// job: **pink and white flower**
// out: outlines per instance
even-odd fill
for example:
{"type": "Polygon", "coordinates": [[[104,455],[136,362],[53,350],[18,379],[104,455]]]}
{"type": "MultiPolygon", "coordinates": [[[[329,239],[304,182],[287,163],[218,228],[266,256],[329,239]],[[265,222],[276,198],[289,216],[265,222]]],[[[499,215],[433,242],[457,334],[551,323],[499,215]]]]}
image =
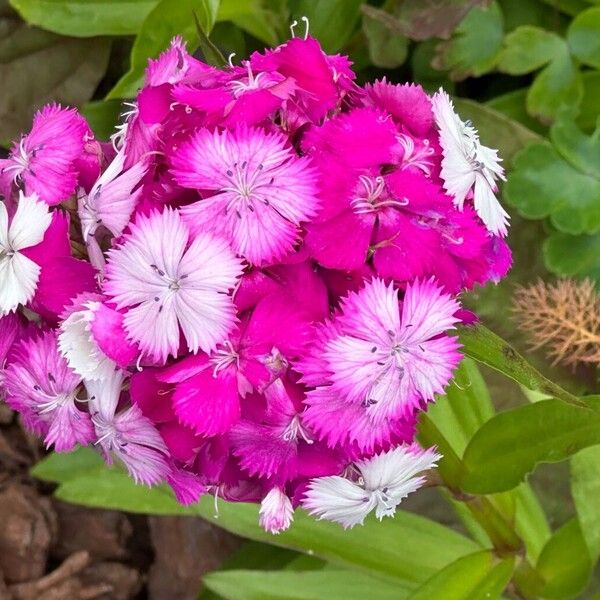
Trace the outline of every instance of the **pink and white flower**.
{"type": "Polygon", "coordinates": [[[140,349],[158,361],[164,362],[169,355],[177,356],[181,328],[189,351],[195,353],[200,349],[209,352],[228,335],[235,322],[235,312],[232,300],[228,293],[235,285],[242,271],[242,264],[231,251],[225,241],[206,233],[200,233],[193,237],[177,211],[167,208],[161,213],[155,212],[148,216],[139,216],[121,245],[109,251],[104,290],[119,310],[127,309],[124,319],[124,326],[130,339],[139,344],[140,349]]]}
{"type": "Polygon", "coordinates": [[[175,152],[171,160],[173,174],[177,182],[184,187],[201,190],[207,195],[197,202],[182,208],[181,213],[193,233],[209,231],[230,241],[234,250],[256,266],[276,260],[291,250],[300,237],[299,225],[315,215],[318,204],[316,193],[316,174],[307,158],[299,158],[281,133],[267,133],[258,129],[241,127],[234,130],[217,131],[201,130],[175,152]]]}
{"type": "Polygon", "coordinates": [[[2,382],[6,391],[6,401],[10,407],[20,412],[28,428],[44,437],[46,445],[60,452],[72,450],[76,444],[88,445],[94,438],[89,414],[78,408],[77,395],[80,379],[59,353],[56,332],[47,331],[17,342],[11,350],[9,363],[5,370],[2,382]]]}

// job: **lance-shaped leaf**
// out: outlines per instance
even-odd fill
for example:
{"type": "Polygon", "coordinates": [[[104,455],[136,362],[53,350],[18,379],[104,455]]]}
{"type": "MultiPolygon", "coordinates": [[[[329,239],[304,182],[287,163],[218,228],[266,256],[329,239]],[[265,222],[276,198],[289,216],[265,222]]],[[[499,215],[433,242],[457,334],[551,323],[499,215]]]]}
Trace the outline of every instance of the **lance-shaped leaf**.
{"type": "Polygon", "coordinates": [[[554,400],[544,400],[500,413],[485,423],[473,437],[463,456],[464,470],[460,484],[462,489],[470,493],[483,494],[501,492],[515,488],[540,462],[557,462],[567,459],[583,448],[600,444],[600,396],[590,396],[585,399],[589,408],[582,408],[554,400]]]}

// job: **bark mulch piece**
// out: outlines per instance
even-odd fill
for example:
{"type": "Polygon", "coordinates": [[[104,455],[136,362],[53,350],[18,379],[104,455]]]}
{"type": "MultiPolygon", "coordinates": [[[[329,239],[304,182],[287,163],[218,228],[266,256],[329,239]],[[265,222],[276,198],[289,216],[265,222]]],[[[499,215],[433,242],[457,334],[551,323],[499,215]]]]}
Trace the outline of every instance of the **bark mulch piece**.
{"type": "Polygon", "coordinates": [[[201,587],[201,579],[205,573],[216,568],[241,544],[238,538],[198,518],[176,517],[149,517],[108,510],[93,509],[66,503],[52,497],[53,485],[36,480],[29,475],[30,468],[46,453],[38,439],[24,432],[17,418],[0,400],[0,600],[195,600],[201,587]]]}

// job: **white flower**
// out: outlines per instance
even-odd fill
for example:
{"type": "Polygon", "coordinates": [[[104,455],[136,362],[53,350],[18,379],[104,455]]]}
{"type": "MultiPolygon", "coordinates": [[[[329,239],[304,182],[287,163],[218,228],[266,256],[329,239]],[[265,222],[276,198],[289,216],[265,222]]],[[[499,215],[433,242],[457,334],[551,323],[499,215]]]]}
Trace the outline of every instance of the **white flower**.
{"type": "Polygon", "coordinates": [[[355,463],[360,475],[359,479],[355,482],[340,476],[329,476],[312,479],[302,502],[303,506],[319,518],[338,522],[345,528],[350,528],[358,524],[362,524],[366,516],[373,510],[380,521],[385,516],[393,516],[397,506],[406,496],[420,488],[425,481],[425,477],[417,475],[435,466],[436,461],[442,457],[431,448],[422,449],[415,445],[398,447],[387,452],[383,452],[369,459],[355,463]]]}
{"type": "Polygon", "coordinates": [[[105,380],[110,378],[117,367],[116,363],[104,354],[96,342],[92,334],[92,325],[95,316],[95,312],[101,306],[99,301],[87,301],[79,309],[73,312],[60,324],[60,332],[58,338],[58,343],[60,351],[74,371],[83,378],[89,380],[105,380]]]}
{"type": "Polygon", "coordinates": [[[289,498],[279,487],[273,487],[262,500],[259,515],[260,525],[268,532],[274,534],[278,534],[282,531],[288,529],[293,520],[293,508],[289,498]]]}
{"type": "Polygon", "coordinates": [[[433,110],[440,137],[440,143],[443,153],[441,176],[444,183],[444,189],[453,196],[455,204],[461,211],[466,197],[473,188],[474,209],[492,234],[506,236],[509,216],[498,201],[495,195],[498,190],[496,182],[499,179],[505,180],[503,169],[496,151],[481,144],[477,132],[470,122],[463,122],[454,110],[453,104],[446,92],[441,89],[432,97],[433,110]]]}
{"type": "Polygon", "coordinates": [[[41,267],[19,251],[40,244],[51,222],[51,216],[47,204],[39,200],[36,194],[25,196],[21,191],[16,211],[9,225],[8,211],[4,202],[0,202],[0,316],[7,314],[15,310],[19,304],[25,304],[33,298],[39,278],[41,267]]]}

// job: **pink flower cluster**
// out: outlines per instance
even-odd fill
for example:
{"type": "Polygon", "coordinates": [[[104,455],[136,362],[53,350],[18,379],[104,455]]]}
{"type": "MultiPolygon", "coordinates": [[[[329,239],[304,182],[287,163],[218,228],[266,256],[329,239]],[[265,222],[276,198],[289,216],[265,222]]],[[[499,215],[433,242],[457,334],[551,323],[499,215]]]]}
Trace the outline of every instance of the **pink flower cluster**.
{"type": "Polygon", "coordinates": [[[136,482],[148,485],[168,483],[181,503],[193,503],[205,492],[233,501],[261,502],[260,523],[274,534],[290,525],[296,505],[351,528],[373,510],[379,518],[392,515],[401,499],[420,486],[439,455],[414,443],[417,415],[446,388],[461,357],[457,337],[449,333],[463,317],[457,293],[502,278],[511,264],[505,240],[507,217],[496,199],[496,181],[504,176],[496,152],[482,145],[471,123],[461,121],[444,91],[429,97],[420,86],[379,81],[360,88],[346,56],[327,56],[314,38],[297,39],[220,70],[190,56],[179,38],[147,68],[145,84],[109,144],[97,141],[83,117],[74,110],[49,105],[36,114],[31,131],[17,142],[0,165],[0,381],[3,398],[57,453],[92,444],[109,463],[118,458],[136,482]]]}

